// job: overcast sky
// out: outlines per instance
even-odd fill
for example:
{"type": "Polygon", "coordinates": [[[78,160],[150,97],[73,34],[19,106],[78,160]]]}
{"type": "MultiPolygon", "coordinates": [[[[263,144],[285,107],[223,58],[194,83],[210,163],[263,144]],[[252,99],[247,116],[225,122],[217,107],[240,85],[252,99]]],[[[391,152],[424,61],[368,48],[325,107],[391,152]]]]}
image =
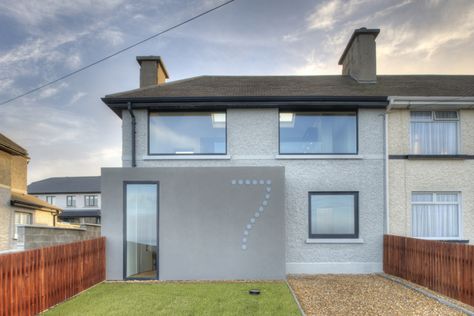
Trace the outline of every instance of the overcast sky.
{"type": "MultiPolygon", "coordinates": [[[[121,120],[100,101],[101,96],[138,87],[138,65],[135,60],[136,55],[161,55],[172,80],[207,74],[234,75],[339,74],[341,70],[337,62],[353,30],[363,26],[382,29],[377,41],[378,74],[474,74],[474,0],[419,0],[395,1],[341,0],[337,1],[277,0],[237,0],[231,4],[202,18],[120,55],[53,86],[0,107],[0,131],[26,148],[30,152],[29,182],[54,176],[100,175],[100,167],[121,166],[121,120]]],[[[101,1],[85,0],[0,0],[0,102],[81,67],[130,44],[223,2],[216,0],[160,0],[140,1],[110,0],[101,1]]]]}

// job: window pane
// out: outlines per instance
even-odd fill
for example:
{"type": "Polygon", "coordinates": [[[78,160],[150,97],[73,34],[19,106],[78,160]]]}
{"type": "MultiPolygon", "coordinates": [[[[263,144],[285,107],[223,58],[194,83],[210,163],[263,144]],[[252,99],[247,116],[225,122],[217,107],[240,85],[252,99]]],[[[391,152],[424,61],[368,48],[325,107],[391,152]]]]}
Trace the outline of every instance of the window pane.
{"type": "Polygon", "coordinates": [[[157,184],[128,184],[126,188],[126,245],[127,249],[126,266],[126,277],[135,278],[156,278],[157,248],[157,184]]]}
{"type": "Polygon", "coordinates": [[[313,194],[311,197],[311,234],[320,235],[327,235],[336,234],[352,235],[356,234],[355,227],[355,202],[353,194],[344,195],[340,194],[313,194]]]}
{"type": "Polygon", "coordinates": [[[410,133],[411,143],[411,153],[416,154],[457,154],[458,140],[458,131],[457,112],[453,111],[443,111],[435,112],[436,116],[436,120],[433,120],[432,113],[434,112],[426,111],[415,111],[411,113],[411,129],[410,133]]]}
{"type": "Polygon", "coordinates": [[[285,154],[344,154],[357,153],[357,132],[356,113],[280,113],[280,153],[285,154]]]}
{"type": "Polygon", "coordinates": [[[459,237],[459,212],[457,204],[447,205],[438,205],[422,204],[420,205],[416,204],[412,206],[413,218],[413,236],[416,237],[442,238],[459,237]]]}
{"type": "Polygon", "coordinates": [[[411,120],[414,121],[432,121],[432,112],[430,111],[412,111],[411,114],[411,120]]]}
{"type": "Polygon", "coordinates": [[[412,193],[412,202],[432,202],[433,200],[433,193],[412,193]]]}
{"type": "Polygon", "coordinates": [[[19,212],[15,212],[14,215],[15,226],[14,237],[12,238],[17,239],[18,239],[18,225],[27,225],[32,224],[32,214],[30,213],[19,212]]]}
{"type": "Polygon", "coordinates": [[[436,111],[435,114],[435,119],[438,120],[457,120],[457,112],[455,111],[436,111]]]}
{"type": "Polygon", "coordinates": [[[439,238],[445,238],[460,237],[459,224],[459,217],[460,207],[458,203],[459,199],[459,193],[445,192],[437,193],[428,192],[424,193],[412,193],[412,202],[419,202],[416,204],[412,204],[412,212],[413,236],[416,237],[439,238]]]}
{"type": "Polygon", "coordinates": [[[149,149],[151,154],[226,154],[226,113],[207,113],[199,112],[175,113],[150,113],[149,124],[150,122],[150,140],[149,149]]]}
{"type": "Polygon", "coordinates": [[[456,193],[437,193],[436,196],[436,201],[439,202],[447,202],[456,203],[458,200],[458,194],[456,193]]]}

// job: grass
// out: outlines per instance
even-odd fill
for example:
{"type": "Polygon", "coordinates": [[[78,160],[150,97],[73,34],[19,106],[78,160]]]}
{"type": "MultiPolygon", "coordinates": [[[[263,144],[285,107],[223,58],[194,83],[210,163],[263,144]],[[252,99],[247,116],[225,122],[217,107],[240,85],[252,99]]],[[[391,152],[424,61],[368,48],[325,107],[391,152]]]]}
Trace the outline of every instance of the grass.
{"type": "Polygon", "coordinates": [[[44,313],[44,315],[138,315],[299,315],[299,311],[285,282],[185,282],[181,283],[175,282],[151,283],[121,283],[102,283],[63,303],[44,313]],[[249,295],[247,290],[257,288],[261,290],[261,295],[249,295]]]}

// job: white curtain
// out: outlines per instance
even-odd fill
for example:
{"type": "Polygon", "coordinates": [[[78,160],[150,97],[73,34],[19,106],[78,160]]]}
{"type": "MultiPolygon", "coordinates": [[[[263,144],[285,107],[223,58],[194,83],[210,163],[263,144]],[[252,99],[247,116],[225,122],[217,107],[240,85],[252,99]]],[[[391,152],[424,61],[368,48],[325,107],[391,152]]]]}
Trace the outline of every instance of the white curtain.
{"type": "Polygon", "coordinates": [[[426,112],[412,112],[411,119],[412,117],[411,128],[411,151],[413,154],[442,155],[457,154],[458,140],[458,121],[437,121],[429,120],[422,115],[426,112]],[[424,123],[423,120],[427,120],[424,123]]]}
{"type": "Polygon", "coordinates": [[[413,228],[413,237],[429,237],[440,238],[459,237],[459,211],[458,198],[457,194],[436,194],[435,198],[437,203],[447,203],[445,204],[429,204],[433,201],[427,201],[428,195],[429,194],[424,193],[420,194],[413,194],[412,202],[427,202],[429,203],[417,204],[412,204],[413,228]]]}

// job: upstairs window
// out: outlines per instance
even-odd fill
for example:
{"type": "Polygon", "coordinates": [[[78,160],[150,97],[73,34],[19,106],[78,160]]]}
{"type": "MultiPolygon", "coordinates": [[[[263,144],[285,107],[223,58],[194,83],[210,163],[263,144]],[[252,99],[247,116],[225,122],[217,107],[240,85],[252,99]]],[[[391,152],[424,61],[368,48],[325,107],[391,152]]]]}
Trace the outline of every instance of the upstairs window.
{"type": "Polygon", "coordinates": [[[85,195],[84,198],[84,203],[85,207],[94,207],[98,206],[98,196],[96,195],[85,195]]]}
{"type": "Polygon", "coordinates": [[[149,116],[149,154],[162,155],[189,155],[198,154],[207,155],[226,154],[227,150],[226,141],[226,112],[152,112],[149,116]]]}
{"type": "Polygon", "coordinates": [[[53,196],[46,196],[46,202],[53,205],[55,204],[55,198],[57,197],[53,196]]]}
{"type": "Polygon", "coordinates": [[[460,238],[460,226],[461,220],[460,211],[460,197],[459,193],[453,192],[412,192],[412,233],[414,237],[437,239],[455,239],[460,238]]]}
{"type": "Polygon", "coordinates": [[[76,197],[74,196],[67,196],[67,207],[76,207],[76,197]]]}
{"type": "Polygon", "coordinates": [[[280,154],[357,154],[357,116],[356,112],[280,112],[279,125],[279,147],[280,154]]]}
{"type": "Polygon", "coordinates": [[[432,155],[452,155],[458,153],[458,122],[459,124],[458,112],[454,111],[411,111],[411,133],[410,137],[411,141],[411,154],[432,155]]]}

